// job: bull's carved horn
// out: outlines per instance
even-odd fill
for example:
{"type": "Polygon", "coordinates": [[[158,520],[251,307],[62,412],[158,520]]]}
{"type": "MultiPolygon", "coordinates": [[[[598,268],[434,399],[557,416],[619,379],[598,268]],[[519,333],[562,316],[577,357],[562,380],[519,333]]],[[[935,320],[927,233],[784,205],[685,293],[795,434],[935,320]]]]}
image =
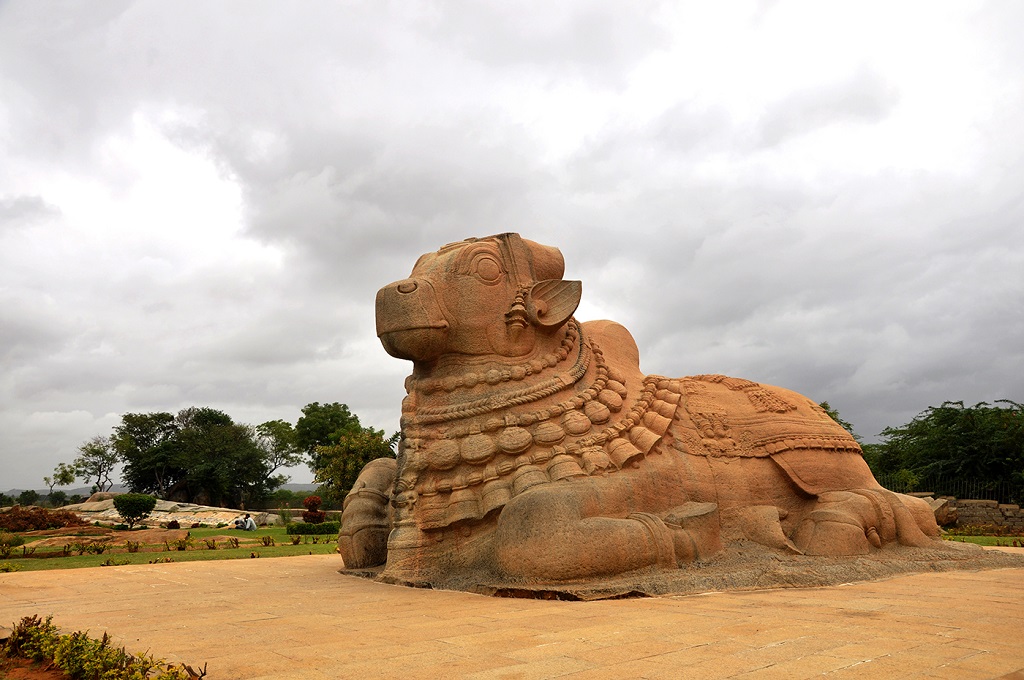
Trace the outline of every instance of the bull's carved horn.
{"type": "Polygon", "coordinates": [[[580,281],[551,279],[538,282],[531,287],[526,303],[529,319],[531,323],[542,328],[558,328],[570,318],[577,308],[581,300],[582,290],[582,285],[580,281]]]}

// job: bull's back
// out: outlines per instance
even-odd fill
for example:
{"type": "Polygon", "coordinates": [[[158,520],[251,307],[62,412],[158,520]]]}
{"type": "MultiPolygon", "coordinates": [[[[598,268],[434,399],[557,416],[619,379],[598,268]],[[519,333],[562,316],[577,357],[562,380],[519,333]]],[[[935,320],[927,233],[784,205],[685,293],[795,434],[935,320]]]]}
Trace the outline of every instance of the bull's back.
{"type": "Polygon", "coordinates": [[[735,459],[760,459],[778,468],[787,479],[805,493],[814,495],[830,490],[879,487],[863,459],[861,448],[851,434],[835,422],[818,404],[806,397],[790,390],[720,375],[698,375],[679,380],[682,394],[673,429],[673,445],[678,451],[707,459],[713,469],[728,470],[750,477],[748,470],[757,475],[768,474],[763,465],[750,460],[744,463],[735,459]]]}

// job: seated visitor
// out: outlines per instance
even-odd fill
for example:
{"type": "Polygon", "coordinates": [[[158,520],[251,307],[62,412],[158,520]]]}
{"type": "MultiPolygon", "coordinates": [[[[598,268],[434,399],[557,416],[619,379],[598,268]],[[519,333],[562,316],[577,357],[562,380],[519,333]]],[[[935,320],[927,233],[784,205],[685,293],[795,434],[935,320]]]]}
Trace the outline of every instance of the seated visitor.
{"type": "Polygon", "coordinates": [[[234,521],[234,526],[233,528],[238,530],[253,531],[257,530],[257,525],[247,512],[243,518],[236,518],[234,521]]]}

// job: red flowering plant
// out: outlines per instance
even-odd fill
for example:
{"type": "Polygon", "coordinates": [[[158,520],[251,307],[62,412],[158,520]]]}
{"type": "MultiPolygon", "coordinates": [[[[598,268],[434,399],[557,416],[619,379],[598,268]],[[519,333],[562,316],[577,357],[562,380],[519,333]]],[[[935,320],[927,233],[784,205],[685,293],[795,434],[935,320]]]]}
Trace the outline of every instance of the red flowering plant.
{"type": "Polygon", "coordinates": [[[321,497],[316,495],[312,495],[304,498],[303,505],[308,509],[302,513],[304,522],[311,524],[319,524],[325,521],[326,513],[318,509],[322,503],[321,497]]]}

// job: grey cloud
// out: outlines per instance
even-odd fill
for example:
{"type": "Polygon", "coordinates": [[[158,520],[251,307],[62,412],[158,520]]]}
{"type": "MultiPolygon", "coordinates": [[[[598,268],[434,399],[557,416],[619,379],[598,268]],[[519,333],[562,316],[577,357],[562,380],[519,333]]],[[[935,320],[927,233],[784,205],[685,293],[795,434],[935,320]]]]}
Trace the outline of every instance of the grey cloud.
{"type": "Polygon", "coordinates": [[[668,44],[670,36],[651,13],[657,3],[643,2],[633,6],[640,11],[623,14],[616,2],[572,2],[555,5],[534,0],[530,2],[512,3],[492,1],[458,5],[441,3],[436,14],[422,17],[420,22],[440,40],[457,45],[472,59],[493,66],[543,68],[545,77],[551,77],[551,69],[564,69],[567,76],[578,75],[600,83],[618,84],[626,73],[640,58],[668,44]]]}
{"type": "Polygon", "coordinates": [[[44,200],[40,195],[21,195],[19,196],[0,196],[0,235],[5,231],[23,227],[42,221],[53,219],[59,217],[61,213],[60,209],[44,200]]]}
{"type": "Polygon", "coordinates": [[[685,100],[676,104],[661,114],[648,128],[651,143],[655,145],[661,150],[675,155],[688,154],[713,148],[722,144],[733,134],[736,122],[732,120],[732,114],[722,106],[704,107],[685,100]]]}
{"type": "Polygon", "coordinates": [[[833,124],[852,123],[869,124],[883,119],[899,103],[899,90],[879,74],[865,66],[847,78],[821,86],[793,92],[777,102],[762,115],[755,137],[762,146],[775,146],[792,137],[803,135],[820,127],[833,124]]]}
{"type": "Polygon", "coordinates": [[[51,352],[60,347],[68,340],[71,332],[53,300],[44,295],[27,293],[16,294],[0,289],[0,365],[11,367],[21,363],[32,361],[51,352]]]}

